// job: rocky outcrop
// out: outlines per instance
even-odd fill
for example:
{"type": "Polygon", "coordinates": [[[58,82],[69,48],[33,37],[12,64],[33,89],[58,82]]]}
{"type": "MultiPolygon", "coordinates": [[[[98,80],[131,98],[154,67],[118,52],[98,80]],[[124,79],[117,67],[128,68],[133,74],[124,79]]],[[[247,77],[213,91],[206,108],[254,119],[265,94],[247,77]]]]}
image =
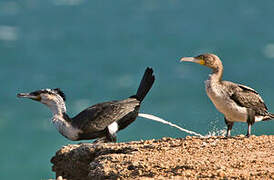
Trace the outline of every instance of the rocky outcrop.
{"type": "Polygon", "coordinates": [[[148,179],[152,178],[159,179],[196,179],[203,178],[226,179],[274,179],[274,136],[252,136],[248,139],[243,136],[239,136],[231,138],[217,137],[204,138],[188,137],[183,139],[163,138],[159,140],[153,140],[139,141],[124,143],[110,143],[93,145],[85,143],[81,144],[69,145],[62,147],[51,160],[53,164],[52,170],[56,173],[56,177],[61,176],[66,179],[80,180],[91,179],[148,179]]]}

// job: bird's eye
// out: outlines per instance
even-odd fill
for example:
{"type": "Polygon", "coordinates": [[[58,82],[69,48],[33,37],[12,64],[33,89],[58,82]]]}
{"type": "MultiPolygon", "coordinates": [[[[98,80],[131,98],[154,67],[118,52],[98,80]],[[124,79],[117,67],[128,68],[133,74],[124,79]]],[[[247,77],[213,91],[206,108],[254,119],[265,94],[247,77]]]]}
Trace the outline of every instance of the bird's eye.
{"type": "Polygon", "coordinates": [[[197,55],[197,59],[204,60],[204,56],[203,55],[199,55],[198,57],[197,55]]]}
{"type": "Polygon", "coordinates": [[[39,92],[36,91],[29,94],[36,96],[39,95],[39,92]]]}

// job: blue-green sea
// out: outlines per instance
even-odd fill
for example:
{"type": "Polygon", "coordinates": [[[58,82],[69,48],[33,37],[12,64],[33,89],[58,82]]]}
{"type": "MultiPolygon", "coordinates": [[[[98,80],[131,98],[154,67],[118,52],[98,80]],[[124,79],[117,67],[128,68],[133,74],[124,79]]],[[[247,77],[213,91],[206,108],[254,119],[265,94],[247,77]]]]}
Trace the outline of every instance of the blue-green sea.
{"type": "MultiPolygon", "coordinates": [[[[0,159],[0,179],[19,179],[30,180],[54,178],[54,174],[51,170],[50,160],[57,150],[68,143],[79,143],[70,141],[61,136],[50,122],[52,114],[45,105],[26,99],[17,99],[16,94],[20,92],[29,92],[43,88],[61,88],[67,96],[67,108],[69,116],[74,116],[88,106],[105,101],[127,98],[135,93],[146,67],[153,67],[157,79],[142,105],[141,112],[156,115],[182,127],[203,134],[219,134],[225,127],[223,115],[217,111],[206,95],[204,83],[210,72],[208,68],[190,63],[179,63],[180,58],[184,56],[194,56],[208,52],[217,54],[223,60],[224,70],[224,79],[247,85],[257,90],[262,96],[270,111],[274,111],[274,1],[222,0],[199,0],[195,1],[173,0],[111,0],[0,0],[0,6],[0,118],[0,134],[1,138],[0,159]]],[[[189,135],[172,127],[142,118],[138,118],[129,127],[118,133],[118,142],[165,137],[184,137],[189,135]]],[[[274,134],[274,121],[256,123],[251,130],[253,135],[274,134]]],[[[235,123],[231,135],[245,134],[248,126],[244,123],[235,123]]]]}

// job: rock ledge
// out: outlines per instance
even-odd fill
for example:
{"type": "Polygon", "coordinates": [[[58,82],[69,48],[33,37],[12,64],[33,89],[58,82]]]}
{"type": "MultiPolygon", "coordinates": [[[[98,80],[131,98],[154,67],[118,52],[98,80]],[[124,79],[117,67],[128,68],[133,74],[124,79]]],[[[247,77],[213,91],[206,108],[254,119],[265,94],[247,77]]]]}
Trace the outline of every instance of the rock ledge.
{"type": "Polygon", "coordinates": [[[96,145],[85,143],[65,146],[61,148],[51,160],[53,164],[52,170],[56,173],[56,177],[62,176],[65,179],[81,180],[90,179],[148,179],[152,178],[161,179],[195,179],[204,178],[208,179],[212,178],[217,179],[274,179],[274,135],[264,136],[252,136],[246,139],[243,135],[231,138],[217,137],[204,138],[190,137],[176,139],[170,138],[164,138],[157,140],[136,141],[125,143],[109,143],[96,145]]]}

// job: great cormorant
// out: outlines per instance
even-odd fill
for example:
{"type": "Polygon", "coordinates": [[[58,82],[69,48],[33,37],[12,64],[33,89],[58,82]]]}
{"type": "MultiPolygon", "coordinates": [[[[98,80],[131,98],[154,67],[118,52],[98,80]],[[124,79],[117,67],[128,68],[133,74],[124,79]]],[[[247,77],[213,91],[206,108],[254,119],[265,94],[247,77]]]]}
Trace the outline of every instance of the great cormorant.
{"type": "Polygon", "coordinates": [[[229,81],[222,81],[223,70],[223,66],[221,61],[217,55],[211,54],[203,54],[196,57],[183,57],[180,61],[187,61],[197,63],[208,67],[212,69],[212,72],[207,81],[205,82],[206,86],[206,91],[208,96],[211,100],[215,106],[224,116],[225,122],[227,126],[227,132],[226,136],[230,136],[230,132],[235,121],[236,122],[247,122],[248,126],[247,135],[245,136],[249,137],[251,133],[251,127],[255,122],[268,120],[274,118],[274,114],[270,113],[267,108],[263,100],[257,92],[253,89],[249,87],[239,84],[234,83],[229,81]]]}

